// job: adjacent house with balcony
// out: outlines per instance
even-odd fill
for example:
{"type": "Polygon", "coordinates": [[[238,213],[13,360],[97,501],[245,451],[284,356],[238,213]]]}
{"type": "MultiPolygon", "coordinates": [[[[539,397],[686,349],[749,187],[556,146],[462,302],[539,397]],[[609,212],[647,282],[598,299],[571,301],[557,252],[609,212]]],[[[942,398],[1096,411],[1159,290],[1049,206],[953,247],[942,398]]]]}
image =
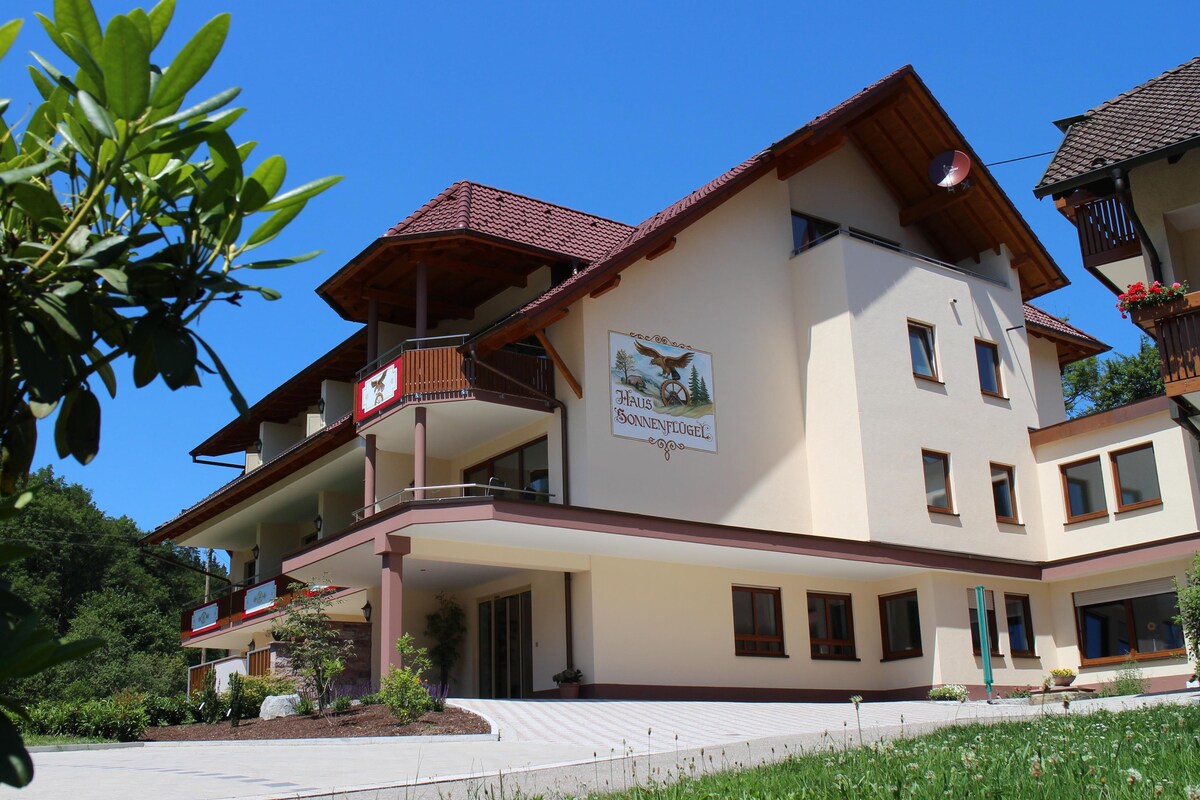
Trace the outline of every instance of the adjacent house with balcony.
{"type": "MultiPolygon", "coordinates": [[[[1116,294],[1124,291],[1131,283],[1180,282],[1200,289],[1200,152],[1192,152],[1200,147],[1200,60],[1198,56],[1084,113],[1055,122],[1065,136],[1034,193],[1039,197],[1052,197],[1059,211],[1077,227],[1084,266],[1116,294]]],[[[1131,317],[1159,344],[1165,388],[1178,422],[1200,438],[1200,294],[1194,293],[1166,308],[1136,312],[1131,317]]]]}
{"type": "Polygon", "coordinates": [[[232,573],[247,585],[182,614],[183,645],[231,650],[230,660],[200,668],[269,670],[274,658],[270,625],[293,580],[334,586],[332,618],[363,643],[355,670],[374,681],[397,659],[391,643],[404,631],[420,637],[438,591],[451,592],[468,611],[467,645],[451,690],[465,696],[531,697],[554,691],[553,674],[570,665],[584,671],[584,697],[791,699],[921,697],[932,684],[963,683],[981,692],[983,647],[988,648],[1000,688],[1039,684],[1053,666],[1077,667],[1092,685],[1134,658],[1159,688],[1181,686],[1189,674],[1173,588],[1200,543],[1197,448],[1160,398],[1068,422],[1060,384],[1061,365],[1106,350],[1105,345],[1030,303],[1069,282],[912,68],[905,66],[637,225],[628,225],[479,184],[457,182],[367,246],[317,289],[338,315],[364,326],[194,449],[194,457],[244,459],[243,474],[150,534],[149,540],[229,550],[232,573]],[[927,177],[930,160],[949,149],[972,157],[970,177],[949,192],[927,177]],[[977,623],[977,586],[984,587],[986,638],[977,623]]]}

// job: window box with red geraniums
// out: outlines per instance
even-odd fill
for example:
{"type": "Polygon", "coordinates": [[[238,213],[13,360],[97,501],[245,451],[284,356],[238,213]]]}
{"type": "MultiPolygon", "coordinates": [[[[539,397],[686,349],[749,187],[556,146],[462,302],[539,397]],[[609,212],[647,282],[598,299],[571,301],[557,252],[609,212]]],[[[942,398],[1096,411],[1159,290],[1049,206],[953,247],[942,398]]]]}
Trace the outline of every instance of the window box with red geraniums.
{"type": "Polygon", "coordinates": [[[1148,287],[1140,281],[1130,284],[1125,292],[1118,295],[1118,302],[1116,306],[1119,310],[1123,319],[1128,317],[1128,312],[1160,306],[1182,298],[1188,293],[1188,287],[1186,283],[1175,282],[1169,286],[1164,286],[1159,281],[1155,281],[1148,287]]]}

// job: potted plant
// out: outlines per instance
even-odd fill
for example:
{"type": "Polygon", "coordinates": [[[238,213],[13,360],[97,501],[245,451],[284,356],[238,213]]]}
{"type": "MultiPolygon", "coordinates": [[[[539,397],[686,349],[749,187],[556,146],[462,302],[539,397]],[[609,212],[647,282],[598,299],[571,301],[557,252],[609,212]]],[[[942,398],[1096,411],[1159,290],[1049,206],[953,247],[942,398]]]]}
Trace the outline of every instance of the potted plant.
{"type": "Polygon", "coordinates": [[[1074,681],[1076,677],[1076,673],[1073,669],[1064,667],[1060,668],[1055,668],[1050,671],[1055,686],[1063,687],[1070,686],[1074,681]]]}
{"type": "Polygon", "coordinates": [[[1179,301],[1183,300],[1188,291],[1187,283],[1175,282],[1168,287],[1156,281],[1147,286],[1140,282],[1131,283],[1124,293],[1119,294],[1117,306],[1123,319],[1131,315],[1135,323],[1151,322],[1160,317],[1173,312],[1179,301]]]}
{"type": "Polygon", "coordinates": [[[580,685],[582,681],[583,674],[580,670],[568,667],[556,674],[552,678],[558,686],[561,699],[576,699],[579,695],[580,685]]]}

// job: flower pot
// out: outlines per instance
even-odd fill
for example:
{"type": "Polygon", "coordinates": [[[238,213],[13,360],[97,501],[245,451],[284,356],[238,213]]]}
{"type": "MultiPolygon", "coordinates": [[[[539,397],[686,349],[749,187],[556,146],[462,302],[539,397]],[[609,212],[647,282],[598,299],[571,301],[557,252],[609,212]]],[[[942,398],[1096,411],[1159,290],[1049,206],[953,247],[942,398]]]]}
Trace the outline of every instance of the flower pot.
{"type": "Polygon", "coordinates": [[[560,683],[558,686],[560,697],[562,699],[576,699],[579,697],[580,687],[580,683],[560,683]]]}
{"type": "Polygon", "coordinates": [[[1129,310],[1129,317],[1135,324],[1144,325],[1152,324],[1159,319],[1176,315],[1188,309],[1189,305],[1184,298],[1178,298],[1162,304],[1129,310]]]}
{"type": "Polygon", "coordinates": [[[1072,685],[1077,676],[1075,675],[1069,675],[1065,676],[1053,676],[1053,685],[1060,687],[1066,687],[1072,685]]]}

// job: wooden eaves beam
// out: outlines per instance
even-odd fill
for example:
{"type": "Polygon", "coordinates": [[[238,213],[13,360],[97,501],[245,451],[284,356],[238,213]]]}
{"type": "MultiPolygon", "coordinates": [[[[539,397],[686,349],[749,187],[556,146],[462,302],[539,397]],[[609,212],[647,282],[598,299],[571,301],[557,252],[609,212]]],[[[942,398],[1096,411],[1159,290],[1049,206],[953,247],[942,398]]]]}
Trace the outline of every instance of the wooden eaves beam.
{"type": "Polygon", "coordinates": [[[534,334],[578,399],[582,399],[583,395],[581,385],[567,366],[565,362],[549,340],[545,333],[545,329],[539,329],[534,334]]]}
{"type": "MultiPolygon", "coordinates": [[[[361,296],[365,299],[369,300],[373,299],[400,308],[411,310],[416,310],[416,298],[403,293],[370,286],[362,288],[361,296]]],[[[472,307],[435,300],[428,300],[428,310],[432,315],[453,319],[473,319],[475,311],[472,307]]]]}
{"type": "Polygon", "coordinates": [[[840,149],[847,140],[844,128],[838,128],[833,131],[811,137],[793,146],[777,158],[777,179],[785,180],[840,149]]]}

